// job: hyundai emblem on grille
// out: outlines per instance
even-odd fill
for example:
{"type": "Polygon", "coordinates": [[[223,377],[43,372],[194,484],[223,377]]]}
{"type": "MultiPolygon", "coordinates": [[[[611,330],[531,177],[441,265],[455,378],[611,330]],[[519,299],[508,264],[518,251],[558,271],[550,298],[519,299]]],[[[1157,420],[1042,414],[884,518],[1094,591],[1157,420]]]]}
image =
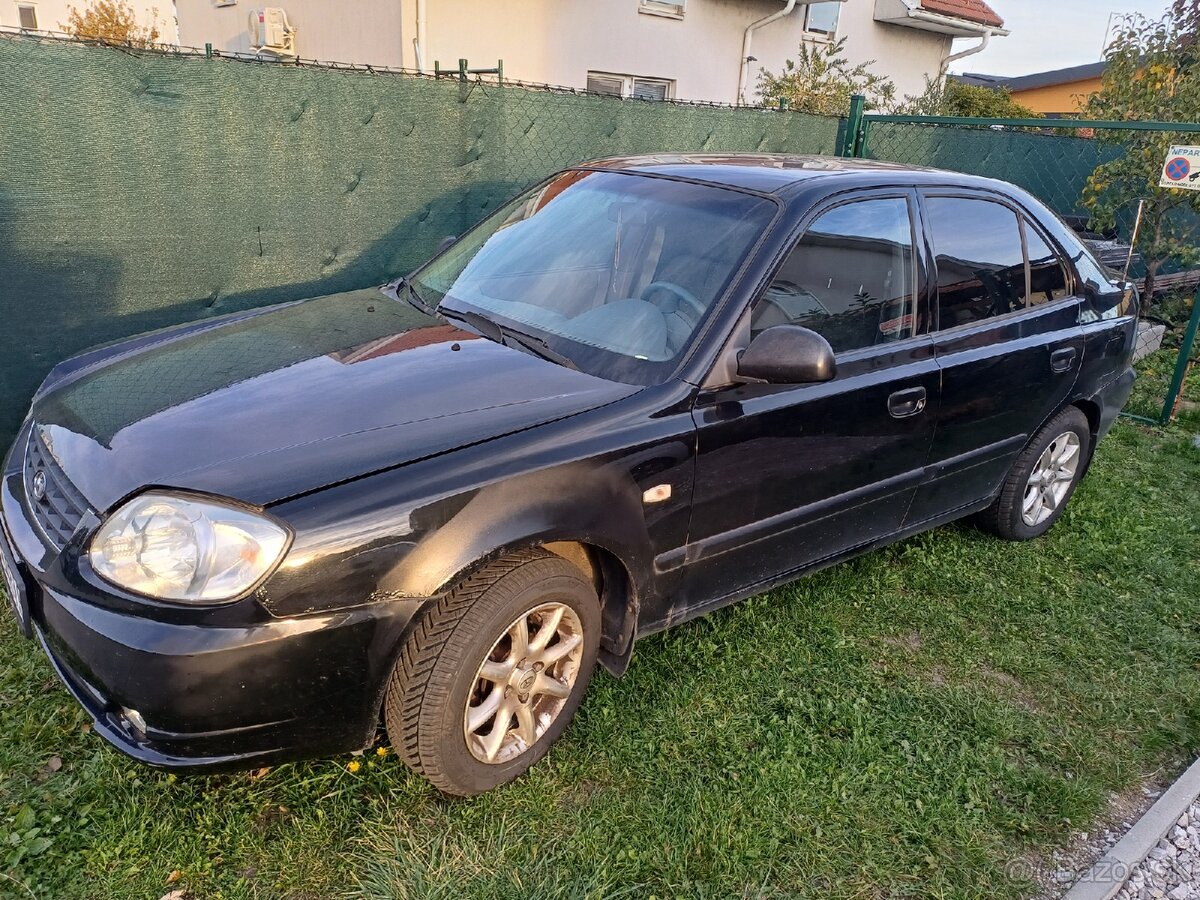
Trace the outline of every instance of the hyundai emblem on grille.
{"type": "Polygon", "coordinates": [[[42,501],[46,498],[47,482],[47,477],[44,469],[38,469],[35,473],[32,480],[32,490],[33,498],[37,501],[42,501]]]}

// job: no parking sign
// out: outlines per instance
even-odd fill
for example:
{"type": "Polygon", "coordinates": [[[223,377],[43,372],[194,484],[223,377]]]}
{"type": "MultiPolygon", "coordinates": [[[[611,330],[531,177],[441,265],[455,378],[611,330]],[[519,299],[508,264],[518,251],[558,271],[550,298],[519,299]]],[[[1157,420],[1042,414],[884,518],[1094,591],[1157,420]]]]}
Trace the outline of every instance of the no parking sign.
{"type": "Polygon", "coordinates": [[[1200,147],[1190,146],[1172,146],[1167,154],[1160,181],[1160,186],[1196,190],[1200,190],[1200,147]]]}

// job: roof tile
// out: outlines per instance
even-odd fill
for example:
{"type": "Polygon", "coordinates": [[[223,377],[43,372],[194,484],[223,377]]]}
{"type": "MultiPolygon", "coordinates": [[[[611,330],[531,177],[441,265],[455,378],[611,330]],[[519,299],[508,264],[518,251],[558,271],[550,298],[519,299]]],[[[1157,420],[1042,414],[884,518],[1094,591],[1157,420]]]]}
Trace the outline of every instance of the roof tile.
{"type": "Polygon", "coordinates": [[[963,19],[985,25],[997,27],[1003,26],[1003,19],[983,0],[920,0],[921,6],[926,11],[963,19]]]}

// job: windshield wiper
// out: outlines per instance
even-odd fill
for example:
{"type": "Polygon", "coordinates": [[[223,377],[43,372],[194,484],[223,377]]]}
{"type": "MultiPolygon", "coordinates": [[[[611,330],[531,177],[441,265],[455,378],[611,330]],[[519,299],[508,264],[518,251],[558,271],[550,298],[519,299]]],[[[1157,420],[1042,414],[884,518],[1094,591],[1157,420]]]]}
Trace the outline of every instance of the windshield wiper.
{"type": "Polygon", "coordinates": [[[400,277],[385,285],[383,290],[395,299],[402,299],[416,309],[427,314],[440,317],[440,312],[424,300],[414,286],[405,277],[400,277]]]}
{"type": "Polygon", "coordinates": [[[445,315],[465,322],[485,337],[503,345],[517,347],[544,359],[573,370],[578,370],[578,366],[568,357],[551,348],[545,340],[537,336],[514,329],[476,312],[448,309],[440,311],[445,315]]]}

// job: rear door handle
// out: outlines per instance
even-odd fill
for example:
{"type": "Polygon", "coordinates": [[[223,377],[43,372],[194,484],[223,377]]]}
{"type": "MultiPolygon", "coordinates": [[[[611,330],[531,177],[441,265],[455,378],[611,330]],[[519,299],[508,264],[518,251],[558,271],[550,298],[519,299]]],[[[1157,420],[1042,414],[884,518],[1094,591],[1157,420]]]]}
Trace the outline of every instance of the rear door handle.
{"type": "Polygon", "coordinates": [[[1070,370],[1074,364],[1076,357],[1076,350],[1072,347],[1067,347],[1053,351],[1050,358],[1052,372],[1057,373],[1064,373],[1070,370]]]}
{"type": "Polygon", "coordinates": [[[891,416],[898,419],[913,416],[923,411],[927,402],[927,393],[925,387],[916,387],[894,392],[888,397],[888,411],[891,416]]]}

